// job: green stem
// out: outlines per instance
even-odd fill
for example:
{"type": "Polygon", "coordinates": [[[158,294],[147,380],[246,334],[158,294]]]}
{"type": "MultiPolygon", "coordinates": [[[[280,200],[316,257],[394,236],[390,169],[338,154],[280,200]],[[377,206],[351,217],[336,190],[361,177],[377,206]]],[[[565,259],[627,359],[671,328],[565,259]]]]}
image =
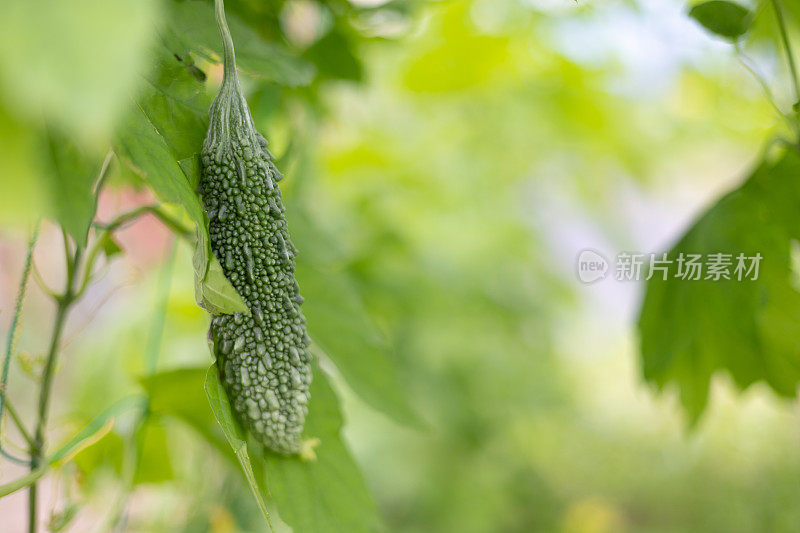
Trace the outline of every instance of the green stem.
{"type": "Polygon", "coordinates": [[[763,91],[764,95],[775,111],[787,124],[800,139],[800,126],[797,121],[786,115],[779,107],[769,86],[753,65],[749,57],[744,53],[740,44],[737,40],[734,44],[734,48],[736,52],[737,58],[742,66],[747,70],[758,83],[763,91]]]}
{"type": "Polygon", "coordinates": [[[782,41],[784,46],[788,61],[795,93],[795,102],[800,102],[800,78],[798,78],[797,68],[795,62],[790,43],[782,10],[780,5],[779,0],[771,0],[776,16],[782,41]]]}
{"type": "Polygon", "coordinates": [[[108,173],[107,172],[114,155],[114,151],[112,149],[107,153],[100,170],[99,175],[95,184],[93,193],[95,202],[95,210],[96,212],[97,202],[98,202],[100,193],[105,183],[108,173]]]}
{"type": "Polygon", "coordinates": [[[143,214],[150,213],[157,217],[161,222],[178,235],[183,238],[193,238],[194,234],[192,230],[183,225],[181,222],[164,211],[162,207],[154,204],[150,205],[140,206],[119,215],[107,224],[94,223],[94,227],[110,231],[115,231],[128,222],[133,220],[143,214]]]}
{"type": "Polygon", "coordinates": [[[18,430],[29,446],[33,446],[33,439],[25,427],[20,417],[9,401],[6,401],[5,408],[14,422],[18,430]]]}
{"type": "Polygon", "coordinates": [[[103,230],[97,238],[89,252],[83,274],[82,281],[75,295],[76,300],[80,298],[83,294],[91,280],[95,261],[101,250],[105,240],[112,233],[128,222],[134,220],[143,214],[150,213],[157,217],[162,223],[179,236],[185,239],[194,239],[194,234],[191,229],[186,228],[181,222],[165,212],[159,205],[144,205],[120,214],[108,224],[93,224],[97,228],[103,230]]]}
{"type": "MultiPolygon", "coordinates": [[[[21,314],[25,294],[30,271],[33,260],[33,251],[38,235],[39,222],[37,221],[34,227],[28,244],[26,258],[22,278],[20,283],[12,319],[9,331],[5,356],[2,368],[2,375],[0,378],[0,429],[2,422],[2,416],[7,390],[7,382],[11,356],[14,346],[15,337],[21,314]]],[[[16,463],[27,464],[27,462],[15,457],[8,453],[0,446],[0,453],[16,463]]]]}
{"type": "Polygon", "coordinates": [[[163,266],[159,277],[156,296],[157,300],[156,310],[153,315],[146,344],[145,354],[146,372],[150,375],[156,372],[161,343],[162,340],[167,310],[178,241],[173,238],[169,244],[169,256],[163,266]]]}
{"type": "Polygon", "coordinates": [[[50,288],[44,280],[34,260],[32,263],[31,272],[34,280],[42,291],[48,296],[53,299],[56,299],[58,295],[55,291],[50,288]]]}
{"type": "MultiPolygon", "coordinates": [[[[60,341],[68,312],[74,300],[75,292],[76,271],[83,252],[83,248],[77,247],[73,255],[67,254],[67,279],[65,292],[57,298],[56,314],[52,331],[49,350],[43,375],[38,406],[38,419],[32,445],[30,450],[31,462],[31,473],[38,471],[41,465],[45,443],[45,431],[49,408],[49,401],[60,341]]],[[[36,533],[37,511],[37,485],[34,481],[30,486],[28,503],[29,511],[29,533],[36,533]]],[[[64,233],[65,247],[69,253],[69,244],[66,233],[64,233]]]]}
{"type": "Polygon", "coordinates": [[[215,16],[223,42],[224,60],[224,75],[225,79],[234,79],[236,71],[235,56],[232,38],[226,20],[224,9],[224,4],[223,0],[215,0],[215,16]]]}

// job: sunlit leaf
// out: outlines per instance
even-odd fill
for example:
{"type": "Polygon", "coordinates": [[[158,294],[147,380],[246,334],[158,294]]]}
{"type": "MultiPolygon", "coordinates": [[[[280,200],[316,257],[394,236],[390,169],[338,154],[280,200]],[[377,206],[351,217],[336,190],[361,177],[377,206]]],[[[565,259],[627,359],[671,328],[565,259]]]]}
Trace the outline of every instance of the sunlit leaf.
{"type": "Polygon", "coordinates": [[[238,312],[250,314],[249,307],[225,276],[221,266],[214,255],[209,255],[210,259],[207,272],[202,283],[197,283],[196,292],[199,296],[198,303],[211,314],[221,314],[238,312]]]}
{"type": "Polygon", "coordinates": [[[137,435],[137,442],[139,459],[133,481],[135,484],[146,483],[160,483],[174,479],[175,475],[169,451],[169,437],[164,425],[148,417],[146,423],[142,424],[137,435]]]}
{"type": "Polygon", "coordinates": [[[12,224],[24,228],[46,213],[49,202],[49,198],[42,185],[42,156],[40,146],[40,137],[39,133],[11,116],[4,107],[0,105],[0,175],[9,177],[14,175],[15,179],[0,179],[0,220],[5,225],[12,224]]]}
{"type": "Polygon", "coordinates": [[[105,435],[93,445],[77,453],[73,459],[78,468],[87,476],[99,471],[100,467],[105,466],[113,468],[116,474],[121,475],[121,470],[123,450],[124,444],[122,439],[117,433],[112,431],[105,435]]]}
{"type": "Polygon", "coordinates": [[[64,444],[51,454],[47,456],[41,466],[22,477],[0,486],[0,498],[30,485],[43,476],[50,467],[58,467],[68,462],[83,450],[102,440],[104,436],[110,432],[115,422],[115,418],[124,412],[134,409],[142,409],[144,405],[144,398],[138,397],[127,397],[114,403],[94,418],[84,427],[64,444]]]}
{"type": "Polygon", "coordinates": [[[442,4],[440,8],[442,11],[428,30],[424,41],[423,50],[409,63],[403,76],[404,84],[411,90],[424,93],[437,93],[467,89],[486,83],[497,73],[506,70],[510,57],[509,43],[507,38],[481,34],[470,29],[469,24],[470,19],[468,3],[453,2],[442,4]]]}
{"type": "Polygon", "coordinates": [[[105,256],[109,259],[121,253],[122,253],[122,249],[115,239],[114,240],[113,235],[111,232],[103,233],[102,241],[100,245],[105,256]]]}

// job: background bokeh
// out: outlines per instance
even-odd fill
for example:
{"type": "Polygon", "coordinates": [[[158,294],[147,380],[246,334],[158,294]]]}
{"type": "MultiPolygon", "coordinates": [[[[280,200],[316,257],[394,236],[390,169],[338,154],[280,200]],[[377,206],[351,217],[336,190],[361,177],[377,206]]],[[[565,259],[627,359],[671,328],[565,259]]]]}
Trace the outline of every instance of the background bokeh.
{"type": "MultiPolygon", "coordinates": [[[[384,4],[359,1],[359,17],[346,34],[339,25],[339,3],[269,2],[286,40],[316,69],[313,81],[297,85],[251,76],[243,79],[255,119],[284,168],[289,225],[297,248],[300,287],[335,277],[356,315],[341,343],[377,332],[417,419],[401,425],[374,408],[329,364],[346,419],[345,436],[389,532],[563,531],[567,532],[794,531],[800,521],[800,415],[797,403],[778,399],[762,384],[737,394],[724,374],[715,378],[709,407],[695,426],[689,427],[672,390],[656,393],[640,376],[635,324],[644,285],[611,280],[583,286],[574,275],[578,251],[592,247],[611,257],[622,251],[659,252],[668,248],[701,209],[741,181],[770,138],[785,132],[755,80],[737,63],[730,45],[703,32],[676,0],[485,0],[384,4]]],[[[164,17],[169,3],[80,0],[45,18],[58,34],[63,24],[87,24],[86,41],[74,43],[72,64],[50,50],[46,34],[27,32],[28,10],[14,1],[0,26],[0,210],[0,325],[5,338],[24,257],[31,206],[48,203],[46,186],[36,184],[35,114],[44,113],[92,148],[103,144],[147,60],[148,28],[164,17]],[[119,21],[115,8],[126,12],[125,24],[98,33],[92,21],[119,21]]],[[[155,218],[146,217],[118,233],[121,249],[69,319],[54,392],[52,439],[65,438],[108,404],[140,388],[139,379],[155,351],[159,370],[210,364],[206,341],[207,316],[194,302],[190,245],[176,240],[155,218]]],[[[152,421],[127,511],[129,531],[260,531],[258,511],[237,471],[181,422],[166,417],[152,421]]],[[[126,421],[42,485],[43,502],[56,518],[75,511],[66,531],[93,531],[120,493],[117,472],[126,428],[126,421]]],[[[9,393],[25,416],[34,413],[33,377],[39,374],[53,307],[34,286],[26,300],[21,333],[9,380],[9,393]]],[[[153,200],[152,194],[118,164],[100,200],[98,219],[153,200]]],[[[59,230],[45,221],[35,257],[43,278],[58,287],[63,267],[59,230]]],[[[779,95],[791,94],[774,48],[756,43],[750,52],[779,95]]],[[[24,493],[0,499],[0,530],[21,531],[25,522],[24,493]]],[[[221,74],[218,66],[200,59],[212,95],[221,74]]],[[[0,477],[9,481],[23,470],[2,462],[0,477]]],[[[255,10],[256,3],[228,1],[231,10],[255,10]]]]}

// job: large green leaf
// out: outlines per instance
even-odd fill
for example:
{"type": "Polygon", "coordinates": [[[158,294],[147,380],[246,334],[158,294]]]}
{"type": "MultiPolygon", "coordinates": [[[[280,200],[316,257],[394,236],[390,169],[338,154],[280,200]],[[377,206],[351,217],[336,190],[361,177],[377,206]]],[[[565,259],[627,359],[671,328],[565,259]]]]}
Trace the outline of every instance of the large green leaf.
{"type": "Polygon", "coordinates": [[[157,67],[144,77],[145,83],[136,96],[136,100],[141,110],[163,138],[176,160],[190,159],[200,152],[206,134],[208,122],[208,111],[212,98],[207,92],[203,83],[195,77],[189,69],[185,60],[176,58],[174,54],[165,47],[158,47],[153,53],[153,59],[157,67]]]}
{"type": "Polygon", "coordinates": [[[734,40],[740,37],[748,31],[753,17],[752,13],[744,7],[736,3],[725,0],[710,0],[693,6],[688,15],[695,19],[704,27],[711,32],[723,37],[734,40]]]}
{"type": "Polygon", "coordinates": [[[204,138],[207,121],[204,116],[202,85],[188,70],[180,66],[180,60],[162,53],[158,56],[162,59],[158,72],[148,79],[148,84],[135,99],[116,136],[115,149],[122,159],[149,184],[162,200],[181,205],[196,224],[197,238],[194,261],[197,304],[214,313],[250,312],[245,303],[224,275],[218,275],[219,268],[210,269],[211,259],[207,221],[198,197],[190,184],[197,183],[197,165],[187,163],[195,160],[204,138]]]}
{"type": "MultiPolygon", "coordinates": [[[[314,76],[314,66],[293,55],[283,46],[276,42],[265,41],[253,30],[230,12],[226,15],[235,46],[237,66],[246,73],[287,86],[304,86],[309,84],[314,76]]],[[[183,48],[212,60],[219,60],[222,56],[222,42],[215,20],[211,2],[187,1],[173,4],[172,25],[175,41],[181,40],[183,48]]]]}
{"type": "Polygon", "coordinates": [[[308,320],[310,335],[334,363],[352,389],[368,404],[399,422],[418,427],[421,423],[409,403],[405,391],[401,388],[397,370],[391,358],[387,355],[389,348],[370,319],[357,293],[349,283],[346,275],[341,272],[328,271],[300,262],[297,267],[297,275],[305,301],[303,311],[308,320]]]}
{"type": "Polygon", "coordinates": [[[149,418],[138,428],[138,452],[139,456],[133,480],[134,484],[149,483],[160,483],[174,479],[175,474],[170,454],[170,447],[169,436],[164,425],[157,420],[149,418]]]}
{"type": "Polygon", "coordinates": [[[147,50],[154,38],[152,21],[158,19],[159,3],[155,0],[74,0],[67,2],[51,0],[5,0],[3,4],[3,30],[0,35],[0,99],[21,118],[25,117],[37,120],[44,115],[78,140],[93,144],[104,140],[115,120],[124,110],[129,92],[136,82],[139,71],[145,64],[147,50]]]}
{"type": "Polygon", "coordinates": [[[345,25],[333,28],[323,37],[306,50],[303,57],[313,63],[317,68],[320,75],[327,78],[359,81],[363,80],[363,65],[355,50],[351,33],[345,25]]]}
{"type": "Polygon", "coordinates": [[[725,196],[702,216],[669,252],[668,259],[676,261],[680,254],[732,253],[731,280],[683,280],[672,275],[665,282],[659,272],[649,280],[639,322],[644,377],[660,387],[670,384],[678,385],[682,404],[695,420],[706,406],[711,376],[718,370],[727,370],[739,387],[744,388],[757,381],[767,382],[780,396],[793,397],[800,378],[800,294],[792,282],[791,254],[792,242],[800,238],[800,155],[793,149],[788,149],[776,163],[762,162],[741,187],[725,196]],[[758,278],[739,281],[733,273],[740,253],[749,258],[761,254],[758,278]]]}
{"type": "Polygon", "coordinates": [[[229,401],[220,381],[216,364],[213,364],[207,371],[205,383],[205,389],[209,404],[229,443],[234,452],[256,500],[265,518],[270,530],[274,530],[268,510],[264,500],[263,491],[256,480],[247,446],[246,435],[241,426],[235,419],[231,409],[229,401]]]}
{"type": "Polygon", "coordinates": [[[206,378],[207,368],[190,367],[177,369],[161,372],[142,378],[141,382],[150,400],[150,408],[154,413],[172,416],[184,421],[201,434],[210,443],[225,454],[229,453],[230,447],[223,432],[217,423],[204,392],[204,383],[206,378]]]}
{"type": "Polygon", "coordinates": [[[342,440],[340,432],[343,422],[337,399],[324,373],[315,368],[311,389],[311,398],[304,433],[307,439],[319,439],[319,444],[315,449],[316,458],[284,457],[265,451],[262,475],[266,475],[266,483],[276,503],[280,517],[298,533],[334,532],[353,533],[378,530],[380,523],[375,506],[358,468],[342,440]]]}
{"type": "Polygon", "coordinates": [[[316,367],[311,388],[311,399],[304,434],[306,440],[319,439],[319,444],[314,450],[316,458],[287,457],[263,451],[256,444],[243,449],[244,433],[232,415],[228,400],[212,366],[210,373],[207,368],[186,368],[159,373],[141,380],[150,398],[150,409],[157,414],[172,415],[187,422],[228,458],[246,454],[251,462],[252,472],[266,504],[275,503],[282,520],[292,527],[295,532],[355,532],[376,530],[378,523],[377,512],[357,466],[342,441],[340,433],[343,422],[337,399],[324,374],[316,367]],[[232,455],[231,448],[238,452],[232,455]]]}

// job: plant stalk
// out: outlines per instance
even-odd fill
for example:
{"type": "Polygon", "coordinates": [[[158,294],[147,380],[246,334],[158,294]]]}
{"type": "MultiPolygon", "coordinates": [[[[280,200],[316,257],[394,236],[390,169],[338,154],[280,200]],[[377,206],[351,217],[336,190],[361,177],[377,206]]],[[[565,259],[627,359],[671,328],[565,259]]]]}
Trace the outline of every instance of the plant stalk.
{"type": "MultiPolygon", "coordinates": [[[[38,406],[38,419],[32,445],[30,450],[31,462],[31,472],[37,471],[42,461],[45,444],[45,431],[49,408],[49,401],[60,342],[69,309],[74,301],[74,285],[76,278],[75,274],[81,258],[82,249],[77,246],[74,255],[67,258],[67,280],[65,293],[57,297],[57,306],[46,364],[43,375],[38,406]]],[[[29,533],[36,533],[37,523],[37,483],[30,485],[28,502],[29,512],[29,533]]],[[[65,248],[69,250],[68,240],[65,233],[65,248]]]]}
{"type": "Polygon", "coordinates": [[[776,16],[780,34],[787,57],[788,62],[795,94],[795,103],[800,103],[800,80],[789,40],[782,9],[778,0],[771,0],[776,16]]]}

